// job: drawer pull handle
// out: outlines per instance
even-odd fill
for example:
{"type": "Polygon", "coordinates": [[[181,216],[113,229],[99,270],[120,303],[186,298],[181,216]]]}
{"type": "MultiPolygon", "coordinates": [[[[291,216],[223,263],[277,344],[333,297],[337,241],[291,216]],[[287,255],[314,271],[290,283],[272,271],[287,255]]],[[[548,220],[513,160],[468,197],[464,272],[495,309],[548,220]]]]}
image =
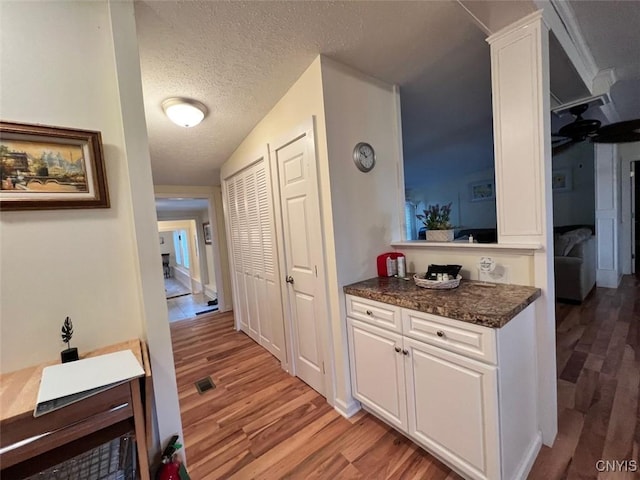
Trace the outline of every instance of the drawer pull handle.
{"type": "Polygon", "coordinates": [[[397,346],[394,347],[396,348],[394,348],[397,353],[400,353],[401,352],[401,348],[397,346]]]}
{"type": "Polygon", "coordinates": [[[401,351],[403,352],[402,353],[406,356],[410,355],[409,354],[409,351],[405,349],[401,351]]]}
{"type": "Polygon", "coordinates": [[[374,314],[373,313],[371,310],[366,310],[366,314],[370,316],[374,314]]]}
{"type": "Polygon", "coordinates": [[[437,336],[440,337],[444,337],[445,335],[444,331],[440,330],[437,331],[437,336]]]}

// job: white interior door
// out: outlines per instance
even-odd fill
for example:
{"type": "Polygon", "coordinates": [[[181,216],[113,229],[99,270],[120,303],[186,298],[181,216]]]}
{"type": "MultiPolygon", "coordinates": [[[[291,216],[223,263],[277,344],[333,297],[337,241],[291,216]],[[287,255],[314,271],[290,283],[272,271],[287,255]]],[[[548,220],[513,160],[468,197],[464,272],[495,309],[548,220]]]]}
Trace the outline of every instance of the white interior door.
{"type": "Polygon", "coordinates": [[[260,325],[260,343],[282,362],[286,361],[285,355],[284,322],[281,298],[280,279],[278,273],[278,268],[275,253],[275,230],[273,210],[271,195],[265,162],[260,162],[255,172],[256,188],[257,193],[259,238],[261,265],[256,280],[258,300],[260,307],[259,321],[260,325]]]}
{"type": "Polygon", "coordinates": [[[325,395],[321,321],[326,322],[326,293],[322,274],[318,277],[318,270],[322,268],[323,260],[323,249],[315,154],[312,137],[306,133],[274,149],[278,179],[282,220],[285,271],[283,273],[287,278],[287,306],[290,313],[293,353],[292,366],[296,375],[321,394],[325,395]]]}

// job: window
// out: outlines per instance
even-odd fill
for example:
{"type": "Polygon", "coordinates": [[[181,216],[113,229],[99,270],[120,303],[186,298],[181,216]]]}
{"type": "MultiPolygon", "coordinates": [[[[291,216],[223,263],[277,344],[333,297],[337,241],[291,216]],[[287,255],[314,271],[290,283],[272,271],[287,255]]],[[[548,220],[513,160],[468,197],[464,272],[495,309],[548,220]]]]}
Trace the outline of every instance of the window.
{"type": "Polygon", "coordinates": [[[410,202],[405,202],[405,220],[406,230],[405,234],[407,240],[417,239],[417,221],[416,214],[417,212],[416,205],[410,202]]]}
{"type": "Polygon", "coordinates": [[[176,264],[182,266],[186,268],[190,268],[189,254],[188,241],[188,236],[186,230],[173,231],[174,247],[176,260],[176,264]]]}
{"type": "Polygon", "coordinates": [[[468,17],[460,27],[461,34],[448,39],[448,47],[454,54],[446,56],[446,63],[439,58],[425,57],[419,74],[400,86],[405,189],[405,239],[424,239],[424,225],[414,217],[433,205],[451,205],[450,223],[454,228],[456,238],[462,239],[471,235],[479,242],[494,243],[497,233],[491,87],[491,65],[490,48],[485,39],[486,35],[468,17]]]}

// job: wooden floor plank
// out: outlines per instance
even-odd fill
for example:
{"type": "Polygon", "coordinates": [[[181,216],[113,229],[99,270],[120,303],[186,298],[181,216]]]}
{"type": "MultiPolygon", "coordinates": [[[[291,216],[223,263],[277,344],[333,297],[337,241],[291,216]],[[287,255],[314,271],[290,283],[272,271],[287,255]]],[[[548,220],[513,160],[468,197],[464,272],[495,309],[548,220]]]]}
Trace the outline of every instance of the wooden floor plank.
{"type": "MultiPolygon", "coordinates": [[[[172,338],[186,449],[191,477],[195,479],[328,479],[461,480],[460,476],[399,433],[366,412],[360,412],[349,420],[343,418],[326,403],[325,399],[301,381],[283,371],[275,358],[245,335],[233,329],[233,314],[219,313],[171,324],[172,338]],[[199,395],[193,382],[209,375],[217,385],[215,389],[199,395]]],[[[640,282],[633,277],[625,277],[618,290],[598,289],[581,305],[556,305],[559,426],[558,435],[553,448],[543,447],[528,478],[532,480],[621,479],[639,479],[638,472],[598,473],[595,467],[596,459],[640,460],[640,282]]]]}
{"type": "Polygon", "coordinates": [[[557,439],[552,448],[543,447],[528,478],[534,480],[621,479],[640,479],[640,472],[598,472],[595,465],[598,460],[624,460],[640,462],[638,455],[640,440],[640,282],[636,277],[626,276],[618,289],[597,289],[581,306],[557,305],[557,337],[559,426],[557,439]],[[576,341],[578,325],[582,327],[582,333],[576,341]]]}

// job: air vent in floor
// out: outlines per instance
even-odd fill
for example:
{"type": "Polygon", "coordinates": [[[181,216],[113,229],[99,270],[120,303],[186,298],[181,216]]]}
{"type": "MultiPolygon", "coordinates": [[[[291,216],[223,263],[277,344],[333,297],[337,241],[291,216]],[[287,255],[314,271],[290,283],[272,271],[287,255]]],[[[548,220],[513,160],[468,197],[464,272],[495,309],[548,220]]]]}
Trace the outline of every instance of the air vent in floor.
{"type": "Polygon", "coordinates": [[[213,382],[210,377],[207,377],[202,379],[195,382],[195,385],[198,391],[201,395],[210,390],[212,390],[216,388],[215,384],[213,382]]]}

